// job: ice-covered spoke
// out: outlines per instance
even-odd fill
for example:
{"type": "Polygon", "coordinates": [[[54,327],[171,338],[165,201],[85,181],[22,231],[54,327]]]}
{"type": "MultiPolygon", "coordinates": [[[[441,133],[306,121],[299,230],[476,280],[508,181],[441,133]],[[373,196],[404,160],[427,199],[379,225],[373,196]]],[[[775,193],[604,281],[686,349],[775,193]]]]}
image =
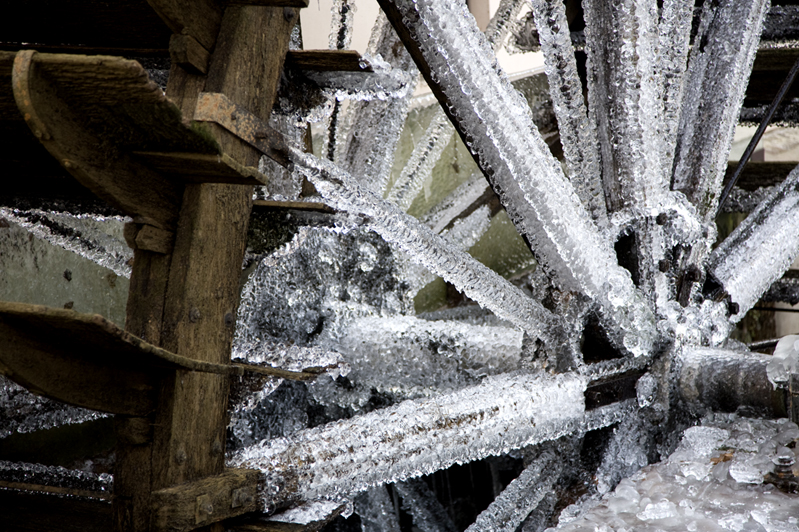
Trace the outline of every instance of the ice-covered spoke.
{"type": "Polygon", "coordinates": [[[769,7],[769,0],[733,0],[719,3],[707,2],[703,4],[701,19],[685,77],[685,83],[672,178],[672,189],[682,191],[696,206],[702,218],[709,222],[715,213],[735,128],[760,37],[763,22],[769,7]]]}
{"type": "Polygon", "coordinates": [[[413,479],[397,483],[393,486],[402,500],[402,508],[412,516],[414,529],[418,529],[422,532],[456,532],[457,529],[445,509],[438,500],[433,492],[422,479],[413,479]]]}
{"type": "Polygon", "coordinates": [[[587,0],[582,3],[584,8],[588,78],[588,94],[590,111],[596,122],[601,149],[602,177],[609,208],[613,211],[632,206],[641,206],[656,199],[667,187],[660,169],[658,127],[663,111],[656,74],[657,62],[657,3],[653,0],[625,0],[621,2],[609,2],[587,0]]]}
{"type": "Polygon", "coordinates": [[[44,211],[39,209],[23,210],[1,207],[0,215],[7,220],[17,224],[37,237],[57,246],[77,254],[124,277],[130,277],[130,262],[133,257],[133,252],[124,241],[123,232],[124,223],[131,219],[120,216],[78,215],[64,212],[44,211]]]}
{"type": "Polygon", "coordinates": [[[545,451],[514,480],[503,491],[483,512],[479,514],[474,523],[467,528],[467,532],[515,532],[524,520],[538,505],[544,497],[551,489],[558,477],[562,466],[555,454],[550,451],[545,451]]]}
{"type": "Polygon", "coordinates": [[[290,156],[297,169],[306,175],[323,197],[333,205],[340,209],[369,216],[371,220],[371,227],[387,241],[397,246],[411,258],[451,283],[458,289],[481,305],[553,347],[561,345],[563,329],[560,319],[503,278],[477,261],[465,252],[450,244],[442,237],[433,233],[417,220],[358,184],[354,178],[331,163],[302,152],[291,149],[290,156]]]}
{"type": "Polygon", "coordinates": [[[532,0],[531,4],[545,61],[547,75],[569,177],[578,195],[600,227],[604,227],[607,222],[607,211],[604,191],[602,187],[599,148],[595,122],[589,121],[584,100],[582,83],[579,78],[564,3],[557,0],[532,0]]]}
{"type": "Polygon", "coordinates": [[[361,528],[362,532],[400,532],[398,515],[394,507],[393,502],[385,486],[376,486],[361,493],[354,498],[354,509],[361,520],[361,528]]]}
{"type": "Polygon", "coordinates": [[[13,483],[31,484],[67,488],[73,490],[81,490],[85,496],[95,498],[110,498],[113,490],[113,476],[107,473],[98,474],[81,470],[69,469],[62,466],[48,465],[0,460],[0,480],[13,483]]]}
{"type": "Polygon", "coordinates": [[[620,267],[610,246],[602,238],[593,221],[534,125],[529,107],[501,70],[489,45],[462,3],[455,0],[438,1],[428,0],[381,0],[381,5],[394,25],[429,84],[499,197],[514,224],[530,246],[540,263],[562,288],[583,293],[600,304],[602,316],[612,342],[621,350],[637,355],[650,354],[655,332],[653,313],[635,287],[628,272],[620,267]]]}
{"type": "Polygon", "coordinates": [[[799,168],[793,170],[782,184],[774,189],[771,193],[712,253],[709,260],[708,272],[738,306],[737,313],[730,315],[731,322],[737,322],[751,309],[774,282],[781,277],[799,253],[799,233],[795,230],[799,222],[799,168]]]}
{"type": "Polygon", "coordinates": [[[488,198],[494,195],[481,173],[475,173],[467,182],[461,185],[422,218],[423,222],[436,233],[440,233],[455,222],[459,218],[466,216],[478,206],[483,204],[488,198]]]}
{"type": "Polygon", "coordinates": [[[352,418],[301,431],[290,437],[264,441],[235,453],[228,461],[229,466],[257,468],[263,472],[259,488],[261,506],[269,509],[300,501],[344,497],[372,486],[420,476],[459,463],[464,463],[557,438],[572,431],[583,422],[585,381],[579,377],[569,375],[535,376],[521,373],[489,377],[480,385],[430,399],[406,401],[394,406],[352,418]]]}
{"type": "Polygon", "coordinates": [[[408,110],[409,102],[418,78],[418,72],[409,55],[401,44],[395,31],[381,11],[374,27],[368,48],[368,54],[381,57],[394,68],[406,71],[412,80],[406,95],[402,98],[351,101],[344,121],[347,125],[345,140],[343,144],[341,156],[336,159],[343,167],[351,171],[359,170],[363,184],[382,195],[389,178],[396,148],[408,110]]]}

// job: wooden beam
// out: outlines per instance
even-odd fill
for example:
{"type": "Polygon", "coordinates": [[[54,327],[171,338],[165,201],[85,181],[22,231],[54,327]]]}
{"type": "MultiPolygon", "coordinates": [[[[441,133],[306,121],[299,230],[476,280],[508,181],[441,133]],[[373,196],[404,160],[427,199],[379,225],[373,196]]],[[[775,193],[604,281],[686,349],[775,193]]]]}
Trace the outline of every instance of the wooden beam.
{"type": "Polygon", "coordinates": [[[224,9],[224,4],[216,0],[146,0],[152,8],[175,34],[190,35],[195,39],[207,50],[213,50],[217,39],[224,9]]]}
{"type": "Polygon", "coordinates": [[[200,74],[206,74],[210,58],[210,54],[195,38],[190,35],[179,35],[175,34],[170,37],[169,48],[170,56],[172,63],[176,64],[187,70],[200,74]]]}
{"type": "Polygon", "coordinates": [[[2,515],[2,529],[6,532],[107,532],[112,529],[112,506],[108,501],[94,498],[72,497],[40,491],[24,491],[12,489],[0,489],[0,506],[3,510],[2,515]]]}
{"type": "MultiPolygon", "coordinates": [[[[799,163],[795,162],[750,162],[745,166],[736,186],[747,191],[752,191],[762,187],[773,186],[781,184],[790,172],[796,168],[799,163]]],[[[724,180],[725,183],[732,175],[738,164],[737,162],[729,162],[724,180]]]]}
{"type": "Polygon", "coordinates": [[[372,72],[373,68],[358,52],[351,50],[292,50],[287,53],[286,60],[286,67],[299,70],[322,71],[341,71],[364,72],[372,72]]]}
{"type": "Polygon", "coordinates": [[[152,495],[152,520],[151,530],[158,532],[185,532],[196,528],[257,510],[256,496],[259,472],[255,470],[230,469],[218,475],[156,491],[152,495]]]}

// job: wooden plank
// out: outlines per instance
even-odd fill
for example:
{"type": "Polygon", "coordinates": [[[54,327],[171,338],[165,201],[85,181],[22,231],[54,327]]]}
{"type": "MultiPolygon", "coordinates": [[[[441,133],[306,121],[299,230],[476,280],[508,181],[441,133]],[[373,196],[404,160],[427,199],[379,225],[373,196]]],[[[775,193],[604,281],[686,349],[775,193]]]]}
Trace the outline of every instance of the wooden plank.
{"type": "Polygon", "coordinates": [[[107,492],[100,492],[78,489],[27,483],[13,482],[0,480],[0,489],[14,490],[32,492],[37,492],[58,495],[63,495],[101,500],[111,500],[111,493],[107,492]]]}
{"type": "Polygon", "coordinates": [[[290,50],[286,56],[286,67],[300,70],[321,71],[341,71],[364,72],[373,72],[373,68],[369,64],[357,51],[349,50],[290,50]]]}
{"type": "Polygon", "coordinates": [[[187,70],[200,74],[206,74],[210,58],[210,54],[195,38],[190,35],[171,35],[169,46],[170,56],[171,62],[187,70]]]}
{"type": "MultiPolygon", "coordinates": [[[[748,162],[745,167],[736,185],[736,186],[745,190],[752,191],[761,187],[774,186],[782,183],[789,173],[796,168],[799,163],[795,162],[748,162]]],[[[724,180],[725,184],[731,177],[738,163],[729,161],[724,180]]]]}
{"type": "Polygon", "coordinates": [[[223,2],[216,0],[146,0],[152,8],[175,34],[189,35],[196,39],[206,50],[213,50],[220,27],[224,7],[223,2]]]}
{"type": "Polygon", "coordinates": [[[321,202],[303,201],[286,201],[264,200],[255,200],[253,203],[253,208],[276,209],[291,209],[323,212],[332,214],[338,211],[321,202]]]}
{"type": "Polygon", "coordinates": [[[224,154],[219,155],[178,152],[132,152],[136,157],[145,161],[147,165],[162,173],[177,177],[187,183],[217,183],[251,185],[262,185],[267,184],[268,178],[253,167],[245,167],[224,154]]]}
{"type": "MultiPolygon", "coordinates": [[[[43,77],[36,60],[36,53],[31,50],[17,53],[12,78],[15,99],[31,130],[49,152],[81,183],[107,202],[142,222],[168,230],[175,229],[181,187],[137,163],[129,156],[87,128],[83,120],[61,99],[63,84],[56,89],[43,77]]],[[[90,58],[95,61],[83,62],[93,67],[104,59],[90,58]]]]}
{"type": "Polygon", "coordinates": [[[198,527],[257,510],[256,496],[259,472],[255,470],[237,469],[229,469],[220,474],[153,492],[151,499],[152,509],[152,523],[151,530],[159,532],[185,532],[198,527]]]}
{"type": "Polygon", "coordinates": [[[40,492],[21,491],[10,489],[0,489],[0,506],[3,510],[2,515],[2,531],[8,532],[107,532],[112,529],[112,506],[106,500],[70,497],[40,492]]]}

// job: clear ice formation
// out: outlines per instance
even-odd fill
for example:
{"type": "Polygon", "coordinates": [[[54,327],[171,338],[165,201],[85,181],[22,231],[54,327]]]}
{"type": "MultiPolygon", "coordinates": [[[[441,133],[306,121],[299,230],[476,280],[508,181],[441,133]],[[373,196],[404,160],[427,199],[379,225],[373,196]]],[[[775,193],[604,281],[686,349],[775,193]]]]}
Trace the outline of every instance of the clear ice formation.
{"type": "Polygon", "coordinates": [[[350,47],[352,37],[353,29],[354,14],[356,10],[356,4],[351,0],[334,0],[331,10],[331,31],[329,37],[329,48],[342,50],[350,47]]]}
{"type": "Polygon", "coordinates": [[[654,343],[655,327],[653,314],[633,284],[629,273],[618,265],[612,249],[601,237],[594,223],[533,123],[529,108],[501,70],[489,45],[462,3],[452,0],[437,2],[430,0],[396,0],[391,2],[401,15],[403,24],[430,68],[428,83],[436,87],[451,118],[495,190],[517,228],[530,245],[540,263],[563,288],[583,293],[601,305],[603,321],[610,330],[611,341],[620,349],[637,356],[649,354],[654,343]]]}
{"type": "Polygon", "coordinates": [[[328,162],[318,159],[312,155],[291,149],[291,161],[314,185],[319,193],[336,208],[369,216],[371,227],[387,241],[396,245],[412,259],[419,262],[433,273],[442,277],[482,306],[554,347],[558,345],[558,337],[562,330],[562,326],[558,318],[509,282],[462,251],[456,248],[413,218],[358,184],[350,175],[328,162]]]}
{"type": "Polygon", "coordinates": [[[458,530],[444,508],[438,500],[433,492],[422,479],[412,479],[395,483],[394,488],[402,499],[402,508],[412,516],[414,528],[424,532],[454,532],[458,530]]]}
{"type": "Polygon", "coordinates": [[[482,174],[476,173],[466,182],[459,186],[448,196],[421,219],[435,233],[439,234],[476,204],[488,193],[492,193],[482,174]]]}
{"type": "Polygon", "coordinates": [[[228,466],[261,469],[262,475],[259,490],[261,507],[272,509],[303,500],[332,499],[349,496],[371,486],[413,478],[459,463],[472,461],[556,438],[571,432],[583,422],[585,381],[573,375],[537,376],[523,374],[506,374],[488,377],[479,385],[429,399],[410,400],[380,410],[295,433],[292,437],[267,440],[241,450],[229,457],[228,466]]]}
{"type": "Polygon", "coordinates": [[[799,374],[799,335],[789,335],[780,339],[775,348],[773,355],[766,368],[769,381],[775,386],[790,387],[791,374],[799,374]]]}
{"type": "Polygon", "coordinates": [[[36,395],[0,374],[0,439],[4,438],[16,433],[29,433],[70,424],[77,424],[105,417],[107,414],[72,406],[36,395]]]}
{"type": "Polygon", "coordinates": [[[699,27],[685,77],[685,84],[675,157],[672,189],[682,191],[697,208],[702,218],[710,222],[716,211],[718,199],[736,124],[760,37],[763,22],[770,4],[768,0],[735,0],[721,3],[704,3],[699,27]]]}
{"type": "Polygon", "coordinates": [[[535,509],[544,497],[551,489],[560,474],[561,464],[558,456],[548,451],[543,453],[516,478],[505,489],[476,519],[474,523],[467,528],[467,532],[515,532],[528,515],[535,509]]]}
{"type": "Polygon", "coordinates": [[[375,24],[368,48],[368,54],[379,55],[394,68],[407,71],[412,80],[411,87],[405,97],[386,100],[374,99],[366,101],[351,101],[343,121],[341,149],[335,160],[346,169],[352,172],[359,170],[359,174],[365,181],[361,183],[382,195],[389,179],[394,159],[394,155],[409,108],[410,98],[415,88],[418,72],[408,53],[401,43],[395,31],[381,11],[375,24]]]}
{"type": "Polygon", "coordinates": [[[394,68],[379,55],[372,56],[364,53],[363,60],[371,66],[373,72],[317,71],[319,72],[308,71],[304,74],[320,87],[327,94],[338,101],[347,100],[367,101],[375,99],[384,100],[405,98],[411,94],[415,86],[415,76],[411,73],[399,68],[394,68]]]}
{"type": "Polygon", "coordinates": [[[362,532],[400,532],[399,519],[394,507],[393,502],[385,486],[380,485],[364,491],[354,498],[354,509],[361,520],[361,528],[362,532]]]}
{"type": "Polygon", "coordinates": [[[545,61],[547,76],[567,168],[567,173],[579,197],[599,226],[604,227],[607,222],[607,211],[604,191],[602,187],[599,147],[595,123],[589,120],[584,100],[582,83],[579,78],[564,3],[547,0],[532,0],[531,4],[545,61]]]}
{"type": "Polygon", "coordinates": [[[352,321],[338,348],[352,369],[347,377],[354,383],[393,397],[404,398],[423,397],[476,384],[483,377],[521,369],[523,332],[515,328],[480,326],[452,321],[429,321],[410,316],[395,316],[390,318],[366,317],[352,321]]]}
{"type": "Polygon", "coordinates": [[[80,470],[74,470],[59,466],[52,466],[0,460],[0,479],[10,482],[43,485],[76,489],[96,492],[107,498],[111,495],[113,488],[113,476],[107,473],[95,474],[80,470]]]}
{"type": "Polygon", "coordinates": [[[709,259],[708,271],[739,306],[739,312],[729,317],[732,323],[739,321],[757,302],[762,294],[784,273],[799,254],[799,235],[795,229],[799,220],[799,169],[794,169],[781,185],[777,186],[761,203],[712,253],[709,259]]]}
{"type": "MultiPolygon", "coordinates": [[[[771,420],[750,419],[732,414],[711,414],[702,420],[701,425],[687,429],[679,446],[667,459],[644,468],[632,476],[623,480],[597,504],[570,521],[561,523],[547,532],[571,532],[595,531],[612,532],[643,531],[746,531],[773,532],[799,529],[799,499],[780,491],[770,484],[764,483],[763,476],[774,468],[773,459],[780,453],[790,453],[799,464],[799,448],[789,449],[785,446],[799,440],[799,427],[785,419],[771,420]]],[[[799,473],[799,468],[794,464],[794,474],[799,473]]]]}
{"type": "Polygon", "coordinates": [[[130,221],[128,217],[114,217],[56,212],[33,209],[24,211],[0,206],[0,216],[22,227],[34,235],[54,245],[75,253],[112,271],[122,277],[129,278],[131,271],[130,262],[133,257],[133,252],[125,242],[122,231],[125,222],[130,221]]]}

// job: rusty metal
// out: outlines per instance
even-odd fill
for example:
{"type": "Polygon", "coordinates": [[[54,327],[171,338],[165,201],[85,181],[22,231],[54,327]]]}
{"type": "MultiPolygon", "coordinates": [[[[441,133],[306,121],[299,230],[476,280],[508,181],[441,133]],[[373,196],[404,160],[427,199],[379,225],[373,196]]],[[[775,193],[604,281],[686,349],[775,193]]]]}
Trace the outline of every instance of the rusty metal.
{"type": "Polygon", "coordinates": [[[244,108],[230,101],[223,93],[200,93],[194,115],[194,120],[200,122],[211,122],[217,124],[283,166],[288,166],[289,162],[288,153],[288,146],[283,135],[244,108]]]}

